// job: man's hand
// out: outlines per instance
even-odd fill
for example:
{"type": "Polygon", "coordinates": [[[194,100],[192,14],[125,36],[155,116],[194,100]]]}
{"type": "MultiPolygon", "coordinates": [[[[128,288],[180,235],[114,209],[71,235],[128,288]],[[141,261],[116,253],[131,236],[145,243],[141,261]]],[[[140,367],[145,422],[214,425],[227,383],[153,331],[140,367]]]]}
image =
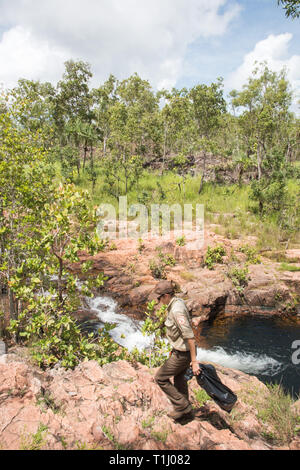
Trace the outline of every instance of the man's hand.
{"type": "Polygon", "coordinates": [[[193,372],[193,374],[196,376],[200,374],[201,373],[201,369],[200,369],[198,361],[193,361],[192,360],[191,365],[193,372]]]}
{"type": "Polygon", "coordinates": [[[200,367],[199,369],[199,364],[196,358],[196,343],[194,338],[192,339],[188,339],[188,343],[190,348],[191,360],[191,365],[194,375],[199,375],[201,371],[200,367]]]}

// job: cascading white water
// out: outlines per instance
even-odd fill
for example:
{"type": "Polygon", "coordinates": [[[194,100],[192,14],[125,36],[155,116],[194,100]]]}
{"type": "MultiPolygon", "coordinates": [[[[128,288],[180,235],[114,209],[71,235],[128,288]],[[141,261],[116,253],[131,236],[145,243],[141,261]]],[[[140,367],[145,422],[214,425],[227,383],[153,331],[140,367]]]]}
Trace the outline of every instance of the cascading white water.
{"type": "Polygon", "coordinates": [[[91,310],[97,312],[98,317],[102,325],[106,323],[110,323],[115,325],[114,329],[109,332],[114,341],[131,351],[135,348],[142,350],[151,347],[153,336],[144,336],[141,331],[141,329],[143,322],[138,321],[121,314],[116,313],[117,308],[117,304],[111,297],[97,297],[93,298],[87,298],[86,300],[91,310]]]}
{"type": "Polygon", "coordinates": [[[220,365],[226,367],[239,370],[249,374],[274,376],[283,370],[284,365],[273,358],[263,355],[258,355],[240,352],[238,352],[231,354],[227,352],[221,347],[216,347],[211,350],[198,349],[197,358],[199,361],[212,362],[220,365]]]}
{"type": "MultiPolygon", "coordinates": [[[[111,323],[117,326],[110,332],[111,336],[117,343],[131,351],[136,347],[139,350],[147,349],[152,346],[153,337],[144,336],[141,331],[143,322],[134,320],[124,315],[116,313],[117,308],[117,304],[111,297],[101,297],[87,298],[90,309],[96,312],[102,325],[106,323],[111,323]]],[[[236,352],[231,354],[227,352],[221,347],[216,347],[211,350],[198,348],[197,358],[199,361],[210,362],[252,374],[268,375],[270,376],[275,375],[283,369],[283,364],[266,355],[257,355],[248,353],[236,352]]]]}

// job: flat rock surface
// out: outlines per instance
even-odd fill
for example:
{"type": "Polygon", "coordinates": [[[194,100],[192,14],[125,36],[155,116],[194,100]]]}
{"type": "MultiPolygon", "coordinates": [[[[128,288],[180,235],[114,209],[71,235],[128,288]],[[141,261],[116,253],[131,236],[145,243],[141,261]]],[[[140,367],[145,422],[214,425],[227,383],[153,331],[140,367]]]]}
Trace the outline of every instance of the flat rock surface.
{"type": "MultiPolygon", "coordinates": [[[[167,416],[167,412],[172,410],[171,404],[155,382],[154,377],[155,371],[142,365],[121,361],[100,367],[96,361],[83,362],[74,370],[54,369],[43,372],[31,365],[25,356],[21,357],[18,352],[7,354],[5,363],[0,363],[0,441],[1,449],[48,449],[52,450],[79,449],[186,450],[266,450],[280,447],[272,446],[263,438],[269,430],[259,419],[256,410],[249,400],[259,400],[261,396],[269,393],[268,389],[256,378],[235,370],[216,366],[217,372],[223,383],[231,388],[238,396],[238,401],[233,411],[229,414],[222,410],[211,400],[206,402],[206,410],[202,412],[196,397],[198,386],[194,377],[189,383],[190,398],[198,417],[193,416],[183,422],[174,422],[167,416]]],[[[296,438],[284,448],[299,449],[299,439],[296,438]]]]}

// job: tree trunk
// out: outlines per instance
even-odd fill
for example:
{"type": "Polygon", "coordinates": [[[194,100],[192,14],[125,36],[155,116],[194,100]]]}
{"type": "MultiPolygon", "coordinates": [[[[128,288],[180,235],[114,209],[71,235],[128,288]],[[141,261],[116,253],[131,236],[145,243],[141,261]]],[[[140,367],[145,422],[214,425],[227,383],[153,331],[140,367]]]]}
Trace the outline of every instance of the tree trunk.
{"type": "Polygon", "coordinates": [[[107,138],[105,135],[103,145],[103,156],[105,159],[106,155],[106,146],[107,138]]]}
{"type": "Polygon", "coordinates": [[[62,304],[63,301],[63,287],[62,283],[63,265],[63,260],[59,257],[56,255],[58,259],[59,263],[58,283],[58,285],[59,300],[62,304]]]}
{"type": "Polygon", "coordinates": [[[287,163],[291,163],[292,161],[292,147],[290,143],[289,141],[288,146],[286,154],[286,159],[287,163]]]}
{"type": "Polygon", "coordinates": [[[165,167],[165,165],[166,151],[166,147],[167,131],[167,127],[165,127],[164,140],[163,158],[163,172],[165,167]]]}
{"type": "Polygon", "coordinates": [[[257,153],[257,162],[258,176],[258,180],[260,180],[262,176],[261,163],[261,150],[262,148],[260,143],[258,144],[257,153]]]}
{"type": "Polygon", "coordinates": [[[84,155],[83,168],[85,171],[86,162],[87,152],[88,150],[87,143],[85,140],[84,149],[84,155]]]}
{"type": "Polygon", "coordinates": [[[10,319],[17,319],[15,304],[14,294],[12,290],[10,288],[9,290],[9,303],[10,319]]]}
{"type": "Polygon", "coordinates": [[[207,156],[205,151],[204,153],[204,158],[203,162],[202,175],[201,181],[198,193],[200,195],[202,191],[205,179],[206,160],[207,156]]]}

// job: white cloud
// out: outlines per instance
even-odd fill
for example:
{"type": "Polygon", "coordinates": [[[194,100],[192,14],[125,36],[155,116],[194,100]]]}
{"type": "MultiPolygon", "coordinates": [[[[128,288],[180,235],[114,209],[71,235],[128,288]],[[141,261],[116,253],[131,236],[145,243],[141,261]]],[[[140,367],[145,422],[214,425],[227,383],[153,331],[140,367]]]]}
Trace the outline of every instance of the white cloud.
{"type": "Polygon", "coordinates": [[[289,45],[293,36],[289,33],[283,33],[285,34],[274,35],[270,35],[265,39],[257,43],[252,51],[245,55],[243,62],[239,68],[233,73],[228,78],[225,82],[226,89],[230,90],[235,89],[240,90],[245,83],[247,83],[248,79],[251,75],[255,67],[255,62],[262,63],[260,62],[266,61],[270,69],[276,72],[278,72],[284,68],[287,70],[287,77],[292,87],[294,94],[293,110],[296,111],[298,106],[296,101],[299,99],[300,87],[300,55],[289,56],[289,45]]]}
{"type": "Polygon", "coordinates": [[[17,26],[4,33],[0,45],[0,82],[8,88],[14,86],[19,78],[24,78],[47,81],[54,81],[58,79],[63,71],[63,63],[67,58],[67,54],[58,48],[50,46],[46,41],[41,42],[34,38],[30,32],[22,27],[17,26]]]}
{"type": "Polygon", "coordinates": [[[4,34],[0,43],[0,82],[16,81],[19,77],[31,75],[55,79],[61,70],[62,62],[67,58],[82,59],[91,63],[97,82],[105,80],[111,72],[118,77],[125,77],[136,71],[157,86],[174,86],[180,73],[187,46],[199,37],[222,36],[232,21],[239,14],[240,8],[237,4],[224,0],[145,0],[42,0],[11,0],[0,4],[0,15],[2,26],[10,24],[11,28],[4,34]]]}

